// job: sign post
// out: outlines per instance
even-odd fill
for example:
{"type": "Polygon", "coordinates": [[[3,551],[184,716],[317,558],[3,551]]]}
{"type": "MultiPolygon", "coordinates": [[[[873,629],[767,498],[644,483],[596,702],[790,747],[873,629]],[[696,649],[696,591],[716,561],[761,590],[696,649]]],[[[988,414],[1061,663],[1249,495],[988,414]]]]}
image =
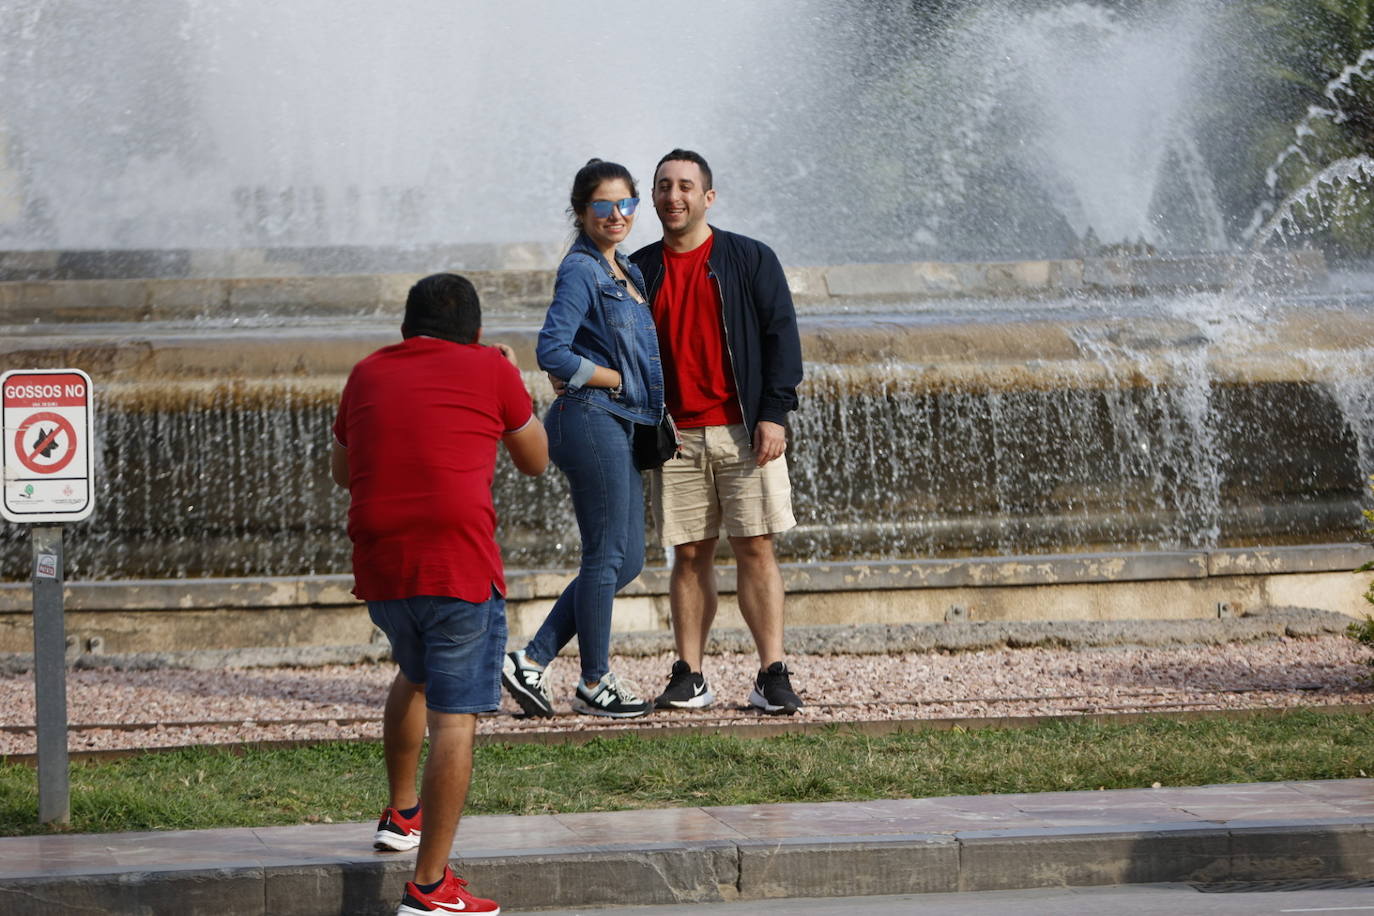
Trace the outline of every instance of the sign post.
{"type": "Polygon", "coordinates": [[[33,622],[35,653],[35,686],[39,807],[39,822],[65,824],[70,822],[64,609],[63,602],[63,540],[61,526],[45,525],[31,528],[34,567],[33,576],[33,622]]]}
{"type": "Polygon", "coordinates": [[[3,479],[0,514],[7,521],[31,525],[33,556],[32,582],[39,807],[40,823],[68,823],[70,819],[66,689],[66,655],[63,594],[65,565],[61,523],[79,521],[90,516],[94,506],[92,383],[86,373],[76,369],[9,371],[0,376],[0,413],[2,417],[0,475],[3,479]]]}

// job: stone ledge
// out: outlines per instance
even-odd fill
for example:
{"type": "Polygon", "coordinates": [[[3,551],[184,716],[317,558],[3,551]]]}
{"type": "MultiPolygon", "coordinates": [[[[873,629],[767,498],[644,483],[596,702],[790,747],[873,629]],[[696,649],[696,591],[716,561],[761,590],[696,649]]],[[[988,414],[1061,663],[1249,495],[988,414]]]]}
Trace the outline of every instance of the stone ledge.
{"type": "MultiPolygon", "coordinates": [[[[530,908],[670,904],[795,897],[850,896],[1156,883],[1244,881],[1257,878],[1368,878],[1374,875],[1374,824],[1344,820],[1278,823],[1249,829],[1185,824],[968,831],[945,834],[833,836],[580,846],[485,854],[479,849],[463,856],[463,871],[477,887],[513,910],[530,908]]],[[[271,913],[275,916],[390,912],[412,867],[409,858],[356,858],[324,849],[291,862],[271,857],[253,865],[183,868],[146,865],[70,874],[7,878],[0,886],[0,908],[15,916],[81,909],[158,911],[201,906],[244,914],[271,913]]]]}
{"type": "MultiPolygon", "coordinates": [[[[64,609],[70,611],[191,610],[234,608],[268,608],[346,605],[358,603],[351,593],[352,575],[340,574],[308,577],[212,578],[173,580],[123,580],[68,582],[64,589],[64,609]]],[[[0,612],[29,611],[31,604],[31,584],[27,583],[0,583],[0,612]]]]}
{"type": "Polygon", "coordinates": [[[143,866],[118,872],[78,874],[44,878],[8,879],[0,885],[0,910],[11,916],[63,913],[206,913],[264,914],[264,896],[269,877],[265,869],[244,867],[175,869],[143,866]]]}
{"type": "MultiPolygon", "coordinates": [[[[1325,258],[1317,251],[1291,251],[1263,256],[1205,255],[1182,257],[1110,257],[992,262],[918,262],[785,268],[795,301],[809,303],[847,300],[1038,297],[1086,293],[1137,295],[1155,291],[1216,289],[1253,282],[1289,287],[1310,285],[1327,277],[1325,258]]],[[[290,270],[268,276],[95,279],[34,279],[43,272],[30,266],[8,274],[31,279],[0,281],[0,321],[11,323],[38,321],[168,320],[209,315],[398,313],[408,287],[424,273],[403,271],[295,276],[290,270]]],[[[547,269],[466,270],[490,312],[541,310],[547,305],[556,271],[547,269]]]]}
{"type": "Polygon", "coordinates": [[[1374,558],[1374,550],[1364,544],[1333,544],[1327,545],[1279,546],[1274,547],[1221,549],[1209,551],[1207,556],[1208,576],[1271,574],[1288,574],[1354,570],[1374,558]]]}
{"type": "MultiPolygon", "coordinates": [[[[993,621],[888,624],[850,623],[788,626],[785,641],[789,655],[880,655],[913,652],[965,652],[1004,649],[1049,648],[1087,649],[1129,646],[1203,646],[1345,633],[1351,618],[1337,612],[1295,608],[1269,608],[1237,618],[1208,619],[993,621]]],[[[257,645],[234,648],[82,652],[73,650],[68,659],[72,667],[135,670],[182,668],[198,670],[261,667],[307,667],[389,660],[391,651],[384,638],[359,611],[360,622],[372,631],[372,641],[352,644],[273,646],[257,645]]],[[[616,655],[640,657],[669,653],[675,649],[670,629],[614,631],[611,646],[616,655]]],[[[736,626],[716,626],[709,636],[707,652],[750,654],[756,647],[747,628],[736,626]]],[[[0,674],[11,675],[33,671],[32,653],[0,651],[0,674]]],[[[528,632],[512,630],[508,647],[517,648],[528,632]]],[[[577,647],[574,641],[563,650],[566,656],[576,655],[577,647]]]]}
{"type": "Polygon", "coordinates": [[[790,837],[773,840],[749,840],[738,843],[738,889],[741,899],[886,895],[951,892],[959,890],[959,875],[963,868],[962,843],[954,836],[934,834],[896,835],[824,838],[790,837]]]}
{"type": "Polygon", "coordinates": [[[1174,830],[1160,830],[1152,826],[1103,829],[1093,832],[1063,828],[1033,830],[989,831],[959,836],[961,847],[959,886],[960,891],[989,891],[1041,887],[1089,886],[1197,881],[1220,870],[1231,873],[1227,865],[1232,853],[1232,841],[1224,828],[1201,828],[1184,826],[1174,830]]]}
{"type": "Polygon", "coordinates": [[[788,592],[827,591],[857,589],[903,589],[1058,584],[1077,582],[1099,582],[1205,578],[1208,574],[1205,551],[1012,556],[985,558],[850,562],[842,564],[785,564],[784,576],[788,592]]]}
{"type": "Polygon", "coordinates": [[[551,269],[559,261],[560,244],[532,243],[481,243],[390,246],[329,245],[280,247],[121,249],[0,250],[0,281],[106,280],[151,278],[195,280],[209,278],[245,279],[269,277],[314,277],[397,271],[424,273],[440,270],[470,270],[551,269]]]}
{"type": "MultiPolygon", "coordinates": [[[[1080,554],[783,564],[784,583],[789,594],[866,591],[1056,585],[1164,580],[1193,580],[1227,576],[1283,575],[1352,570],[1374,556],[1374,550],[1359,544],[1314,545],[1166,552],[1080,554]]],[[[358,603],[351,593],[352,575],[336,574],[299,577],[215,578],[175,580],[124,580],[68,582],[64,590],[65,608],[70,611],[214,609],[352,605],[358,603]]],[[[572,578],[573,570],[508,570],[508,600],[517,601],[555,598],[572,578]]],[[[621,593],[627,596],[666,596],[670,572],[667,567],[648,568],[621,593]]],[[[31,605],[31,583],[0,583],[0,614],[27,611],[31,605]]],[[[735,567],[725,564],[718,569],[721,592],[732,593],[735,588],[735,567]]]]}
{"type": "Polygon", "coordinates": [[[464,855],[463,862],[475,885],[511,909],[559,906],[609,906],[631,902],[638,905],[715,902],[736,898],[740,877],[740,854],[736,843],[728,841],[706,841],[684,844],[669,842],[527,851],[519,854],[464,855]]]}

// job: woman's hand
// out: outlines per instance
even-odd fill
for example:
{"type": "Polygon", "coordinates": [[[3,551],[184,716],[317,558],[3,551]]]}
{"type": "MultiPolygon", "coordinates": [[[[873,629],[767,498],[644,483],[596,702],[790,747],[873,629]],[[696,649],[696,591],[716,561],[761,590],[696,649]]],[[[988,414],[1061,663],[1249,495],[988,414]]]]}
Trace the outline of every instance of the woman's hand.
{"type": "MultiPolygon", "coordinates": [[[[598,366],[583,387],[601,387],[609,390],[619,388],[622,383],[622,377],[620,372],[611,368],[598,366]]],[[[551,373],[545,373],[556,396],[561,396],[566,392],[568,381],[559,378],[551,373]]]]}
{"type": "Polygon", "coordinates": [[[598,365],[583,386],[587,387],[613,389],[619,388],[622,383],[622,375],[617,369],[598,365]]]}

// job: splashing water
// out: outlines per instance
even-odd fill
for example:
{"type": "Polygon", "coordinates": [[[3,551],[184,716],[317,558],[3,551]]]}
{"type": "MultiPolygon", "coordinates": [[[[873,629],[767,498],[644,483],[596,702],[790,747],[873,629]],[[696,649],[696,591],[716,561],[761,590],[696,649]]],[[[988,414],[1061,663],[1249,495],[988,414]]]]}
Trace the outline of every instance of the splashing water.
{"type": "Polygon", "coordinates": [[[1333,156],[1323,143],[1318,126],[1323,122],[1334,126],[1346,123],[1350,118],[1346,102],[1360,99],[1354,80],[1374,81],[1374,49],[1367,49],[1324,86],[1323,97],[1330,102],[1329,106],[1310,106],[1304,116],[1294,127],[1294,140],[1280,152],[1266,171],[1265,184],[1272,198],[1278,191],[1283,173],[1300,168],[1317,169],[1317,173],[1307,179],[1303,185],[1280,201],[1266,200],[1257,206],[1241,237],[1257,250],[1277,235],[1286,235],[1298,229],[1298,209],[1304,210],[1308,216],[1322,219],[1321,198],[1347,185],[1374,184],[1374,159],[1362,152],[1352,156],[1340,156],[1323,166],[1333,156]]]}
{"type": "Polygon", "coordinates": [[[1115,12],[1087,3],[1075,3],[1029,15],[1007,28],[999,21],[997,55],[1005,60],[1004,83],[1025,94],[1024,107],[1040,116],[1026,127],[1033,167],[1052,190],[1052,199],[1082,239],[1089,231],[1107,242],[1143,240],[1164,248],[1177,244],[1159,218],[1161,186],[1171,179],[1181,182],[1194,207],[1203,245],[1218,251],[1229,247],[1215,190],[1192,136],[1191,103],[1198,54],[1205,34],[1200,10],[1164,16],[1156,26],[1127,26],[1115,12]]]}
{"type": "Polygon", "coordinates": [[[1324,221],[1335,213],[1329,215],[1323,201],[1344,189],[1363,192],[1374,187],[1374,157],[1364,154],[1338,160],[1324,167],[1274,209],[1266,222],[1253,233],[1251,245],[1257,250],[1273,239],[1294,236],[1301,232],[1305,224],[1324,221]]]}
{"type": "MultiPolygon", "coordinates": [[[[500,6],[427,0],[401,4],[180,0],[134,6],[113,18],[97,7],[40,0],[8,0],[0,9],[7,36],[0,52],[0,247],[125,249],[536,243],[564,236],[567,185],[574,169],[592,154],[622,160],[643,180],[661,153],[678,145],[701,149],[717,168],[719,223],[768,240],[789,263],[1066,254],[1091,229],[1103,242],[1146,242],[1172,250],[1228,247],[1208,169],[1195,143],[1194,111],[1211,5],[1169,4],[1133,19],[1081,0],[1028,13],[1011,1],[982,4],[953,24],[934,25],[911,5],[810,0],[703,1],[690,18],[667,6],[607,0],[596,7],[516,0],[500,6]],[[609,81],[612,104],[586,87],[609,81]],[[693,75],[689,93],[680,84],[686,66],[693,75]]],[[[658,227],[650,214],[636,229],[633,244],[650,240],[658,227]]]]}

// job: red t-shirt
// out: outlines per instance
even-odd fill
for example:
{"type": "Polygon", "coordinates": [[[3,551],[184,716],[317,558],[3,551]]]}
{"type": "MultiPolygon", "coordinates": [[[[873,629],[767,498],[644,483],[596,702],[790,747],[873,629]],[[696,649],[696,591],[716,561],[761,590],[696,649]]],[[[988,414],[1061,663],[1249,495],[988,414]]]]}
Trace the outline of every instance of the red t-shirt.
{"type": "Polygon", "coordinates": [[[710,276],[708,260],[714,240],[713,233],[701,246],[684,253],[674,253],[665,244],[663,251],[664,276],[652,302],[652,310],[660,345],[660,353],[664,369],[666,404],[678,427],[689,428],[742,423],[742,415],[726,343],[717,282],[710,276]]]}
{"type": "Polygon", "coordinates": [[[353,542],[354,594],[362,600],[390,600],[422,595],[455,597],[476,603],[490,599],[493,586],[505,594],[502,560],[495,538],[496,517],[491,492],[498,443],[504,433],[520,428],[531,418],[532,404],[519,372],[497,349],[417,336],[376,351],[355,366],[344,389],[334,429],[335,438],[348,449],[350,486],[348,533],[353,542]]]}

